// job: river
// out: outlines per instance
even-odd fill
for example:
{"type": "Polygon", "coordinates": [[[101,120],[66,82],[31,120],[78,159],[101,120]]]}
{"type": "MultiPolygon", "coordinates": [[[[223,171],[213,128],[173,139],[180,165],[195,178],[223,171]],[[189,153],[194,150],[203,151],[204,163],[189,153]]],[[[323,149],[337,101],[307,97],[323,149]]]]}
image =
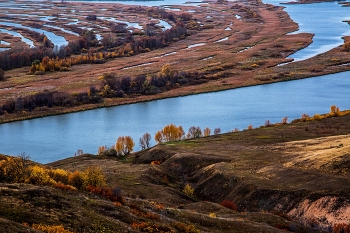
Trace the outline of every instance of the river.
{"type": "Polygon", "coordinates": [[[10,123],[0,125],[1,142],[0,147],[1,153],[16,155],[24,152],[36,161],[46,163],[71,156],[79,149],[85,152],[96,154],[99,146],[104,145],[110,146],[114,144],[118,136],[130,135],[136,143],[136,150],[139,150],[138,140],[144,133],[149,132],[152,136],[166,125],[171,123],[183,126],[186,132],[190,126],[210,127],[213,133],[214,128],[221,128],[222,132],[227,132],[239,127],[241,131],[251,124],[255,127],[263,125],[266,119],[274,123],[279,122],[284,117],[291,119],[300,118],[303,113],[311,114],[328,112],[331,105],[336,105],[342,109],[350,109],[350,71],[338,74],[319,77],[236,89],[232,90],[167,99],[108,108],[98,109],[82,112],[10,123]]]}
{"type": "Polygon", "coordinates": [[[299,26],[299,30],[293,33],[298,33],[305,32],[314,34],[313,41],[307,48],[300,50],[294,54],[293,54],[288,58],[294,58],[295,61],[305,60],[306,59],[328,51],[344,43],[342,36],[346,35],[350,36],[350,28],[349,24],[342,21],[346,20],[350,20],[349,7],[342,7],[341,2],[349,2],[347,1],[340,1],[306,4],[279,4],[280,0],[263,0],[264,3],[269,3],[275,5],[281,5],[285,7],[285,10],[290,16],[293,21],[297,22],[299,26]]]}

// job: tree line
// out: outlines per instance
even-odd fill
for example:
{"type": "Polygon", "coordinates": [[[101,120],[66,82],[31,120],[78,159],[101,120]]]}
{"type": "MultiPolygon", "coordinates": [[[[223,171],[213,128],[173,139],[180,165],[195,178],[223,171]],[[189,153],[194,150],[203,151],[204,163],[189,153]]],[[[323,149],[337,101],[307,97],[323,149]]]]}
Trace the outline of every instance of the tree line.
{"type": "MultiPolygon", "coordinates": [[[[0,104],[0,115],[7,113],[10,114],[23,111],[32,111],[40,107],[45,107],[49,108],[56,107],[71,107],[84,104],[102,103],[104,98],[122,98],[128,95],[138,94],[145,95],[156,94],[191,82],[193,77],[198,77],[195,73],[179,72],[175,71],[169,64],[165,64],[160,73],[148,76],[144,75],[140,75],[133,78],[129,76],[122,77],[118,76],[114,73],[106,73],[100,77],[100,86],[92,86],[86,91],[72,94],[62,91],[45,91],[26,96],[22,96],[8,99],[0,104]]],[[[49,59],[45,59],[37,66],[51,66],[49,59]]],[[[0,76],[4,73],[0,71],[0,76]]]]}
{"type": "MultiPolygon", "coordinates": [[[[108,59],[129,56],[149,51],[167,46],[175,40],[182,39],[188,34],[185,26],[182,22],[178,22],[175,26],[162,32],[156,34],[150,33],[146,35],[136,37],[126,29],[125,36],[123,39],[119,38],[105,37],[102,41],[102,51],[89,47],[89,42],[96,40],[95,35],[92,33],[85,35],[84,40],[80,43],[72,43],[67,45],[69,46],[60,49],[61,56],[55,56],[55,54],[47,54],[43,58],[34,60],[29,71],[30,74],[34,74],[38,71],[65,71],[69,70],[69,67],[78,64],[98,64],[106,62],[108,59]],[[82,53],[71,57],[72,52],[77,53],[78,50],[82,53]]],[[[148,25],[145,31],[151,31],[150,28],[155,26],[148,25]]]]}
{"type": "MultiPolygon", "coordinates": [[[[126,24],[113,22],[109,22],[111,30],[116,36],[103,37],[101,43],[97,41],[95,33],[91,30],[85,30],[71,25],[73,31],[78,33],[82,37],[77,40],[69,42],[68,45],[58,48],[53,46],[53,44],[44,34],[36,33],[32,36],[43,45],[42,46],[31,48],[11,49],[0,53],[0,68],[6,71],[12,69],[33,65],[29,73],[35,73],[35,71],[50,71],[59,70],[64,67],[77,64],[88,63],[101,63],[107,59],[126,56],[129,56],[167,46],[174,41],[187,37],[186,21],[193,17],[187,13],[183,13],[177,16],[172,12],[168,13],[162,10],[149,9],[147,14],[166,19],[171,20],[176,24],[170,28],[164,31],[158,32],[155,24],[151,24],[147,25],[143,33],[139,34],[134,34],[128,31],[126,24]],[[43,69],[43,66],[37,66],[46,57],[50,58],[50,62],[55,63],[56,69],[43,69]],[[64,61],[64,66],[60,66],[61,60],[66,58],[70,61],[64,61]],[[93,51],[88,49],[95,47],[103,51],[93,51]],[[71,58],[72,55],[78,56],[71,58]]],[[[94,20],[91,16],[87,20],[94,20]]],[[[142,12],[147,10],[142,8],[142,12]]]]}
{"type": "MultiPolygon", "coordinates": [[[[196,138],[202,137],[206,137],[211,135],[211,130],[207,127],[202,131],[200,127],[193,126],[189,128],[187,135],[181,126],[176,126],[173,124],[169,124],[155,134],[154,139],[158,144],[165,142],[196,138]]],[[[98,155],[115,156],[120,158],[124,158],[124,157],[132,152],[134,148],[135,144],[134,140],[129,136],[122,136],[117,138],[116,144],[111,147],[104,146],[100,146],[97,153],[98,155]]],[[[139,140],[139,144],[142,150],[146,149],[151,147],[151,143],[152,137],[147,131],[139,140]]],[[[221,128],[215,128],[214,135],[221,134],[221,128]]]]}

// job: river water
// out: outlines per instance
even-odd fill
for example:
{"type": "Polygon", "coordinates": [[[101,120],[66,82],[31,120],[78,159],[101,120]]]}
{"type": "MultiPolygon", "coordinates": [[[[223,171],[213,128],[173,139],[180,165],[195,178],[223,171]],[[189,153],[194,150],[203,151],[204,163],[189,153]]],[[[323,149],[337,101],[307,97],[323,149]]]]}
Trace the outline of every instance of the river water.
{"type": "MultiPolygon", "coordinates": [[[[299,27],[299,30],[293,33],[298,33],[305,32],[314,34],[313,43],[305,49],[300,50],[294,54],[293,54],[288,58],[294,58],[295,61],[305,60],[318,54],[323,53],[343,44],[344,42],[341,36],[350,35],[350,25],[342,21],[346,20],[350,20],[349,7],[343,7],[338,1],[308,4],[279,4],[280,0],[263,0],[264,3],[269,3],[275,5],[281,5],[285,7],[285,11],[289,14],[292,20],[298,23],[299,27]]],[[[347,1],[339,1],[342,2],[349,2],[347,1]]]]}
{"type": "MultiPolygon", "coordinates": [[[[152,135],[166,125],[171,123],[182,126],[187,131],[190,126],[208,127],[212,129],[221,128],[222,132],[227,132],[236,128],[244,129],[251,124],[256,127],[264,124],[265,120],[269,120],[274,123],[279,122],[284,117],[291,119],[300,118],[303,113],[311,115],[318,113],[327,113],[331,105],[336,105],[342,109],[350,109],[350,72],[342,73],[306,79],[244,88],[226,91],[182,97],[88,111],[5,124],[0,125],[0,153],[16,155],[24,152],[34,160],[42,163],[46,163],[71,156],[80,149],[88,153],[97,153],[98,146],[105,145],[110,146],[114,144],[118,136],[130,135],[136,143],[136,150],[139,150],[138,140],[144,133],[148,132],[152,135]]],[[[287,5],[286,9],[293,19],[300,24],[300,32],[316,33],[313,44],[309,47],[294,54],[291,57],[301,60],[327,50],[342,43],[341,36],[349,33],[350,26],[340,21],[347,19],[344,13],[348,8],[342,8],[336,3],[329,2],[306,5],[287,5]],[[309,24],[313,20],[317,21],[309,24]],[[331,22],[327,27],[327,22],[331,22]]],[[[167,0],[166,4],[170,5],[171,1],[167,0]]]]}
{"type": "Polygon", "coordinates": [[[99,109],[82,112],[4,124],[0,125],[0,149],[1,153],[16,155],[24,152],[34,160],[44,163],[72,156],[79,148],[86,152],[96,154],[99,146],[104,145],[110,146],[114,144],[118,136],[130,135],[136,143],[136,150],[139,150],[138,140],[144,133],[149,132],[152,136],[166,125],[171,123],[183,126],[186,132],[190,126],[210,127],[213,133],[214,128],[221,128],[222,132],[227,132],[236,128],[245,129],[251,124],[255,127],[263,125],[266,119],[274,123],[279,122],[284,117],[291,119],[300,118],[303,113],[311,114],[328,112],[331,105],[336,105],[342,109],[350,109],[350,71],[338,74],[271,84],[236,89],[232,90],[167,99],[108,108],[99,109]]]}

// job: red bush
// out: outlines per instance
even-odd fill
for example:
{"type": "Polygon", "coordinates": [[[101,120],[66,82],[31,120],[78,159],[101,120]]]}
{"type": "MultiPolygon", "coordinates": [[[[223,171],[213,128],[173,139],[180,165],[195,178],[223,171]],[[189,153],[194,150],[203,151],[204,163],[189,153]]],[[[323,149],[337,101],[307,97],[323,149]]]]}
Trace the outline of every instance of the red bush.
{"type": "Polygon", "coordinates": [[[66,190],[76,191],[77,189],[74,187],[70,185],[66,185],[60,182],[59,182],[55,184],[54,187],[59,189],[66,190]]]}
{"type": "Polygon", "coordinates": [[[223,201],[222,201],[221,205],[227,208],[232,210],[237,211],[237,207],[236,204],[229,200],[225,200],[223,201]]]}
{"type": "Polygon", "coordinates": [[[89,192],[102,196],[114,202],[125,203],[124,197],[122,196],[120,192],[117,192],[113,190],[110,188],[104,187],[100,187],[89,185],[86,188],[89,192]]]}

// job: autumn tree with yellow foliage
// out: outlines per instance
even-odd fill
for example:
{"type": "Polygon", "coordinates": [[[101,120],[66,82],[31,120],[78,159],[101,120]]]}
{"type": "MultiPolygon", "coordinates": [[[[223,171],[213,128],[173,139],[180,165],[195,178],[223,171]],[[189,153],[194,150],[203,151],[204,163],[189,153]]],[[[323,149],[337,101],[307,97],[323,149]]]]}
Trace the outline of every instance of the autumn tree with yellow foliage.
{"type": "Polygon", "coordinates": [[[155,135],[155,139],[158,144],[164,141],[166,142],[171,141],[181,140],[185,134],[184,130],[183,130],[182,126],[178,126],[178,127],[173,124],[168,124],[170,125],[165,126],[162,130],[157,132],[155,135]]]}
{"type": "Polygon", "coordinates": [[[133,140],[130,136],[120,136],[122,137],[118,137],[118,138],[115,145],[115,150],[116,150],[118,155],[127,155],[132,152],[135,145],[134,141],[133,140]]]}

